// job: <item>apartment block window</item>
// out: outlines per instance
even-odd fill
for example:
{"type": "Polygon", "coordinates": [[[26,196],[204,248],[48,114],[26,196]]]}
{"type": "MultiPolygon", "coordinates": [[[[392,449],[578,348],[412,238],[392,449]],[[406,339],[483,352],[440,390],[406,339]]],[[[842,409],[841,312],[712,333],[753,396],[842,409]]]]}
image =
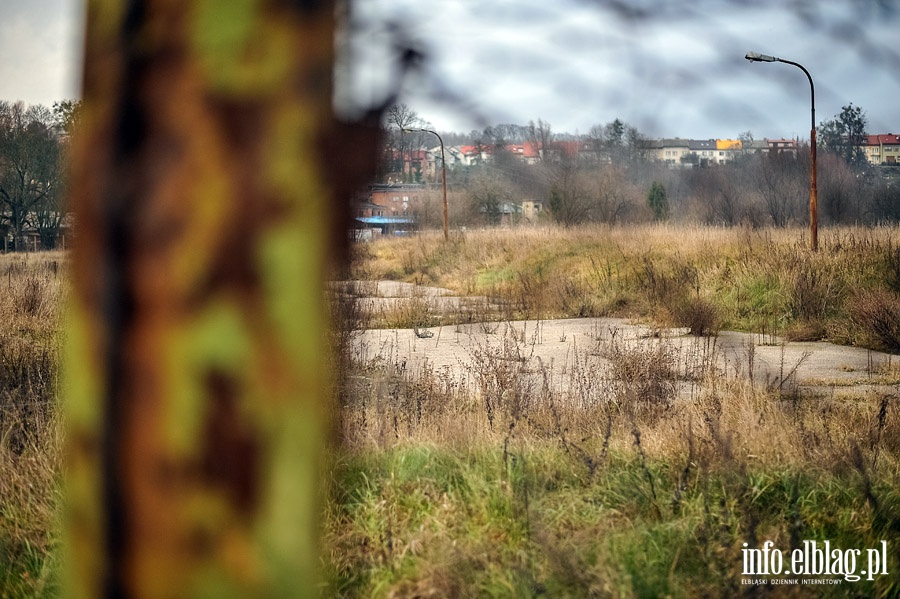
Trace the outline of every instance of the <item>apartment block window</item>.
{"type": "Polygon", "coordinates": [[[398,202],[399,200],[399,196],[393,196],[392,199],[393,202],[398,202]]]}

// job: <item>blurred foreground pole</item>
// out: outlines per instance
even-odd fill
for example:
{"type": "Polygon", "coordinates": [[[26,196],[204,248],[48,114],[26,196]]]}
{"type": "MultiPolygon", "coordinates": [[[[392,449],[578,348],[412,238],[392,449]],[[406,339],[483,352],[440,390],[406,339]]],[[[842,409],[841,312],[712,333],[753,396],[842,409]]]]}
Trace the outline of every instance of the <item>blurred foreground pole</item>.
{"type": "Polygon", "coordinates": [[[64,587],[70,597],[299,597],[316,594],[318,504],[330,381],[323,285],[328,257],[342,244],[333,227],[331,181],[341,177],[322,168],[323,146],[331,136],[334,5],[330,0],[89,0],[84,80],[84,117],[74,165],[73,200],[77,217],[77,243],[73,253],[74,286],[67,339],[65,395],[69,450],[65,517],[67,557],[64,587]]]}

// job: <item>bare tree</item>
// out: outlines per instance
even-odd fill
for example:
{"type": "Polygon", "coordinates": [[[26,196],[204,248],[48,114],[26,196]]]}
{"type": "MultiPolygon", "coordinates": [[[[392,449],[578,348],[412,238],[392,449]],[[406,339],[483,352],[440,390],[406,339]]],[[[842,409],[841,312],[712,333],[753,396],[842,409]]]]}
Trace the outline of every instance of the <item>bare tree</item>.
{"type": "Polygon", "coordinates": [[[423,145],[423,132],[415,130],[424,126],[424,122],[417,113],[404,103],[398,103],[391,106],[386,110],[385,119],[388,130],[387,138],[389,142],[391,166],[390,170],[400,173],[404,180],[410,181],[415,178],[411,157],[411,153],[423,145]]]}
{"type": "Polygon", "coordinates": [[[636,190],[629,182],[622,167],[615,165],[603,165],[598,168],[588,171],[583,177],[586,181],[587,192],[590,199],[589,203],[590,207],[589,221],[610,224],[615,224],[623,221],[635,205],[636,190]]]}
{"type": "Polygon", "coordinates": [[[553,152],[552,143],[553,137],[550,123],[546,122],[539,118],[536,125],[533,120],[529,122],[528,129],[528,141],[533,144],[539,155],[541,161],[547,161],[555,159],[551,156],[553,152]]]}
{"type": "Polygon", "coordinates": [[[822,215],[832,223],[840,223],[859,218],[859,197],[862,191],[860,187],[860,181],[847,163],[839,156],[829,153],[824,153],[819,157],[818,178],[818,197],[822,215]]]}
{"type": "Polygon", "coordinates": [[[738,138],[741,143],[741,156],[746,156],[750,155],[752,150],[755,139],[752,131],[749,130],[739,133],[738,138]]]}
{"type": "Polygon", "coordinates": [[[695,201],[699,202],[701,218],[708,224],[731,226],[738,224],[746,213],[746,195],[745,190],[737,176],[737,168],[730,165],[719,167],[692,169],[690,176],[692,180],[692,184],[695,201]]]}
{"type": "Polygon", "coordinates": [[[869,217],[872,222],[879,223],[887,222],[892,223],[900,222],[900,186],[894,185],[890,185],[886,182],[882,180],[877,181],[870,193],[869,217]]]}
{"type": "Polygon", "coordinates": [[[60,179],[60,145],[54,126],[53,116],[49,109],[39,105],[26,108],[23,103],[0,102],[0,204],[3,208],[3,216],[12,232],[14,245],[17,250],[24,249],[24,233],[26,226],[34,221],[34,212],[43,206],[58,207],[60,179]]]}
{"type": "Polygon", "coordinates": [[[546,167],[544,172],[548,184],[547,195],[549,209],[555,221],[567,227],[586,222],[591,213],[591,206],[590,197],[583,185],[580,170],[576,164],[569,162],[563,162],[546,167]]]}
{"type": "Polygon", "coordinates": [[[789,152],[775,152],[755,156],[753,172],[756,190],[762,198],[766,211],[774,226],[783,227],[798,219],[808,193],[808,168],[809,158],[795,155],[789,152]]]}
{"type": "Polygon", "coordinates": [[[605,143],[603,125],[593,125],[589,130],[585,138],[586,141],[591,150],[592,156],[592,161],[596,163],[606,163],[610,161],[608,150],[605,143]]]}
{"type": "Polygon", "coordinates": [[[52,118],[59,148],[56,177],[58,182],[55,189],[46,195],[43,200],[37,203],[32,214],[33,224],[40,238],[41,248],[52,249],[57,246],[63,226],[70,209],[66,202],[68,178],[67,165],[69,164],[71,141],[79,119],[81,110],[81,101],[65,100],[53,104],[52,118]]]}
{"type": "Polygon", "coordinates": [[[593,125],[588,134],[588,140],[600,162],[626,163],[635,160],[639,160],[644,157],[646,142],[646,138],[637,128],[626,123],[618,118],[603,125],[593,125]]]}
{"type": "Polygon", "coordinates": [[[474,224],[494,226],[500,224],[502,216],[502,210],[504,206],[516,202],[510,186],[503,177],[498,177],[482,171],[470,183],[468,192],[469,222],[474,224]]]}

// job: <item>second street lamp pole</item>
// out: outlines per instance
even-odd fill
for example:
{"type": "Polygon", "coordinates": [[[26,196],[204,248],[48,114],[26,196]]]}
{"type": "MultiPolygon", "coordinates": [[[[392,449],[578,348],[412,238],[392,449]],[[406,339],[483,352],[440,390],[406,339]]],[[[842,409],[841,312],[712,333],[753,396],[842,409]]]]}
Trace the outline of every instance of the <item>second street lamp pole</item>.
{"type": "Polygon", "coordinates": [[[448,229],[448,213],[446,169],[444,143],[440,135],[434,130],[420,128],[408,129],[403,128],[403,132],[421,131],[433,134],[437,137],[440,143],[441,151],[442,182],[443,202],[443,232],[444,240],[447,241],[449,236],[448,229]]]}
{"type": "Polygon", "coordinates": [[[809,81],[811,93],[811,124],[810,143],[811,163],[810,186],[810,244],[813,252],[818,251],[817,183],[816,153],[815,96],[813,79],[807,69],[799,63],[755,52],[748,52],[744,58],[751,62],[780,62],[798,67],[804,72],[809,81]]]}

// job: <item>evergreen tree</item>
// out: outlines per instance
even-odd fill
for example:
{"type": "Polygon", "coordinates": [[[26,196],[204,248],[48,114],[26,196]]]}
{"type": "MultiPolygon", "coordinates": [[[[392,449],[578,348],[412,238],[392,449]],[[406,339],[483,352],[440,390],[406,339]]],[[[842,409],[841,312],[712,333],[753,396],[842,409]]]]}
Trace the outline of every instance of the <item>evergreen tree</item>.
{"type": "Polygon", "coordinates": [[[655,180],[652,184],[648,194],[648,205],[653,212],[656,220],[659,221],[667,220],[669,215],[669,207],[667,195],[664,186],[655,180]]]}
{"type": "Polygon", "coordinates": [[[863,146],[867,136],[866,128],[867,124],[867,117],[860,107],[854,107],[852,103],[843,107],[841,113],[835,116],[832,120],[821,123],[818,130],[818,136],[822,147],[827,151],[840,155],[850,165],[856,167],[866,166],[867,162],[863,146]]]}

